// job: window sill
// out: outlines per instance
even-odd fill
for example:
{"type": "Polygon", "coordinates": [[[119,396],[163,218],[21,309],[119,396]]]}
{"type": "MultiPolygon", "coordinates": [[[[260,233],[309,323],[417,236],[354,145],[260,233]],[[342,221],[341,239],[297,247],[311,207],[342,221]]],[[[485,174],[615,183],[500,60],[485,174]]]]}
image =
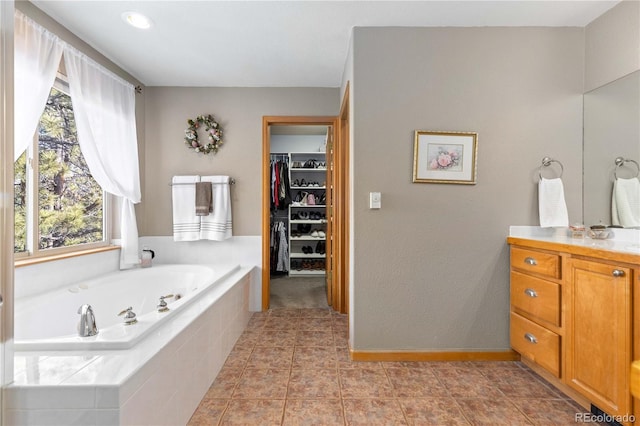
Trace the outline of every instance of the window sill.
{"type": "Polygon", "coordinates": [[[21,258],[14,261],[14,267],[17,268],[42,263],[76,257],[86,255],[121,249],[120,246],[110,245],[107,246],[79,251],[74,251],[52,255],[32,258],[21,258]]]}

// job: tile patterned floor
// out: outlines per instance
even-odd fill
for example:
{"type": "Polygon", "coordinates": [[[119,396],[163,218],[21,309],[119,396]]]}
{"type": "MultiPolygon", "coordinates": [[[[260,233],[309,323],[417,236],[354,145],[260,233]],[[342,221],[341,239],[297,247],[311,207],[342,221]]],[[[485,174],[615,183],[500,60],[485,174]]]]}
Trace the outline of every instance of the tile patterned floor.
{"type": "Polygon", "coordinates": [[[442,425],[573,425],[575,414],[584,410],[519,362],[354,362],[350,360],[347,344],[347,317],[322,308],[304,309],[281,308],[254,314],[218,376],[191,419],[189,425],[442,425]]]}

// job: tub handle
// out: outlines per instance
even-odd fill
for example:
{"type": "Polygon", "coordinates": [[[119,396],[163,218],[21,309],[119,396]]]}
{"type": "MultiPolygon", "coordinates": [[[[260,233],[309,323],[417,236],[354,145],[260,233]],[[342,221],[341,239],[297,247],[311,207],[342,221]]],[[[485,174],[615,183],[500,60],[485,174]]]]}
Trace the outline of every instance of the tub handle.
{"type": "Polygon", "coordinates": [[[119,316],[125,315],[124,319],[125,323],[125,325],[131,325],[137,323],[136,314],[132,311],[132,307],[128,307],[128,308],[120,312],[118,315],[119,316]]]}
{"type": "Polygon", "coordinates": [[[164,299],[174,297],[173,293],[168,295],[162,296],[161,295],[160,299],[158,306],[157,304],[158,312],[167,312],[169,309],[167,303],[164,299]]]}

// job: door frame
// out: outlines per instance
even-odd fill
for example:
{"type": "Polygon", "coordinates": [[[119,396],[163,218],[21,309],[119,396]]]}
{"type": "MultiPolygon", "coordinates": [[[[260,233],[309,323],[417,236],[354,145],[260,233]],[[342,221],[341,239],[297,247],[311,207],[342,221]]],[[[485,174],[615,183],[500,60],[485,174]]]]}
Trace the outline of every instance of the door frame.
{"type": "Polygon", "coordinates": [[[340,113],[338,117],[338,129],[335,141],[333,160],[335,164],[334,181],[335,194],[334,203],[335,207],[334,220],[334,234],[333,246],[334,260],[332,281],[333,285],[333,308],[341,313],[349,313],[349,285],[350,245],[349,241],[350,231],[350,161],[350,84],[347,82],[341,105],[340,113]]]}
{"type": "MultiPolygon", "coordinates": [[[[332,138],[336,141],[337,117],[333,116],[263,116],[262,131],[263,144],[262,167],[262,311],[269,310],[270,292],[270,181],[270,125],[284,126],[299,125],[323,125],[332,126],[334,134],[332,138]]],[[[331,238],[328,234],[326,238],[331,238]]]]}

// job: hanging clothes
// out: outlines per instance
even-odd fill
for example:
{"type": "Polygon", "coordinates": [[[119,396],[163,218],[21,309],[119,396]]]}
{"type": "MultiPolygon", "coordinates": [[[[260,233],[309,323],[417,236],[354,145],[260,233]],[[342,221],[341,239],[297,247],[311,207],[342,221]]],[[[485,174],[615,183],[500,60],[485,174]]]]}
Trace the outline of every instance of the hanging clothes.
{"type": "Polygon", "coordinates": [[[291,203],[289,175],[288,160],[283,156],[281,154],[279,160],[277,154],[275,159],[273,155],[270,165],[271,169],[271,186],[270,190],[271,206],[270,205],[271,210],[286,210],[291,203]]]}
{"type": "Polygon", "coordinates": [[[287,230],[286,224],[282,221],[272,223],[270,231],[270,268],[272,272],[279,272],[286,273],[289,269],[289,252],[287,230]]]}

